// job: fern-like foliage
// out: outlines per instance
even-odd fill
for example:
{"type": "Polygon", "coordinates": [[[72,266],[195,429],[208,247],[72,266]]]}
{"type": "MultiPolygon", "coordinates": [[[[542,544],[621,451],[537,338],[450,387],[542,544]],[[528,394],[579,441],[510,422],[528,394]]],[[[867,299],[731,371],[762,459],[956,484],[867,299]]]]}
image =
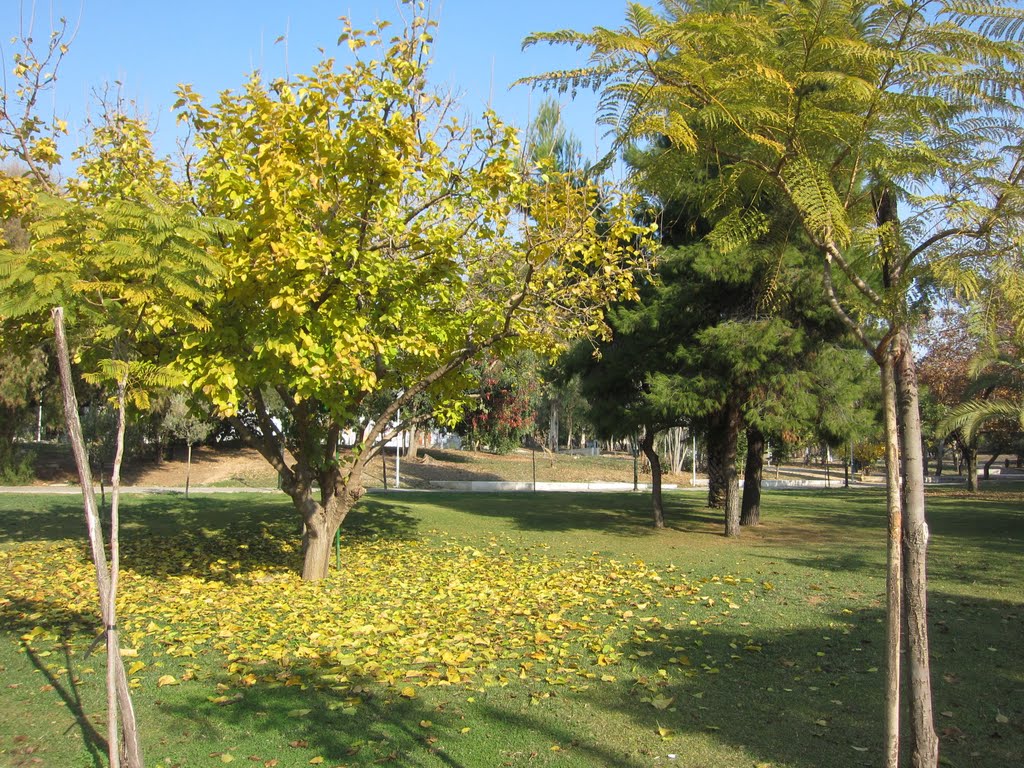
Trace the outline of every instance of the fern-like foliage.
{"type": "MultiPolygon", "coordinates": [[[[12,323],[44,328],[50,308],[63,305],[84,374],[95,383],[124,385],[131,403],[146,408],[149,390],[181,381],[159,361],[161,338],[166,334],[208,329],[210,324],[199,307],[222,271],[215,248],[235,227],[223,220],[201,217],[185,203],[173,199],[170,183],[158,175],[147,185],[145,175],[160,164],[137,161],[137,153],[125,153],[124,132],[110,131],[101,135],[115,143],[86,156],[81,175],[71,181],[63,194],[38,192],[24,215],[29,235],[28,248],[0,250],[0,318],[12,323]],[[129,195],[120,184],[128,177],[132,182],[129,195]],[[126,164],[138,162],[134,175],[126,164]]],[[[129,133],[137,149],[145,132],[136,129],[129,133]]]]}
{"type": "Polygon", "coordinates": [[[972,441],[988,422],[999,420],[1009,420],[1017,422],[1024,430],[1024,401],[1011,399],[975,399],[954,407],[940,425],[940,431],[947,434],[961,429],[968,441],[972,441]]]}
{"type": "MultiPolygon", "coordinates": [[[[837,0],[776,0],[762,4],[732,0],[665,0],[657,12],[631,3],[621,28],[533,34],[526,44],[572,45],[591,54],[586,67],[524,79],[525,83],[544,88],[592,87],[600,91],[600,118],[623,147],[668,142],[666,153],[698,153],[717,166],[745,167],[756,185],[780,190],[813,241],[845,257],[836,277],[857,288],[859,307],[888,322],[901,322],[934,286],[980,300],[998,294],[1024,331],[1024,285],[1018,255],[1024,242],[1024,85],[1024,8],[1013,0],[915,0],[908,2],[837,0]],[[897,201],[895,221],[879,222],[871,191],[885,188],[897,201]]],[[[716,205],[716,219],[722,223],[710,236],[721,245],[735,242],[747,203],[733,192],[735,173],[708,176],[703,183],[723,188],[703,194],[716,205]]]]}

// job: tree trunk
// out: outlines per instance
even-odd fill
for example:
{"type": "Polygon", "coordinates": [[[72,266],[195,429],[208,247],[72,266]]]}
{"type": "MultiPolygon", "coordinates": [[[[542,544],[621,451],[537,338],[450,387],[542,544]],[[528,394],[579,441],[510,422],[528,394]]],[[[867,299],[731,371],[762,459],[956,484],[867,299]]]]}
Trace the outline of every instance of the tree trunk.
{"type": "Polygon", "coordinates": [[[706,458],[708,481],[708,508],[724,509],[727,492],[727,478],[725,472],[725,418],[723,410],[711,415],[708,421],[707,445],[705,454],[706,458]]]}
{"type": "Polygon", "coordinates": [[[117,384],[118,416],[116,446],[111,478],[110,578],[109,595],[107,603],[108,616],[106,622],[107,629],[108,669],[113,669],[115,679],[110,688],[117,699],[122,732],[120,759],[129,768],[142,768],[141,746],[133,703],[129,690],[127,678],[120,652],[120,643],[116,614],[116,598],[118,590],[120,566],[119,519],[120,484],[126,426],[126,404],[127,375],[117,384]]]}
{"type": "Polygon", "coordinates": [[[652,500],[654,527],[658,529],[664,529],[664,519],[662,497],[662,471],[660,459],[654,447],[655,432],[648,427],[641,442],[641,447],[650,464],[652,481],[652,500]]]}
{"type": "Polygon", "coordinates": [[[730,398],[727,408],[726,415],[725,444],[723,454],[723,470],[726,482],[725,515],[725,536],[730,537],[738,537],[740,533],[740,505],[739,478],[736,464],[737,460],[738,442],[741,425],[741,415],[739,405],[730,398]]]}
{"type": "Polygon", "coordinates": [[[327,576],[331,550],[335,534],[363,491],[359,481],[361,473],[361,465],[351,472],[342,482],[330,481],[321,483],[321,501],[314,499],[308,484],[299,483],[294,486],[283,482],[282,487],[290,496],[303,521],[302,541],[303,563],[302,579],[308,581],[320,580],[327,576]]]}
{"type": "Polygon", "coordinates": [[[405,456],[410,459],[416,459],[418,456],[418,446],[416,445],[417,437],[417,426],[415,422],[412,422],[407,430],[408,440],[408,448],[405,456]]]}
{"type": "Polygon", "coordinates": [[[557,453],[559,446],[559,417],[558,404],[557,400],[552,400],[550,404],[549,419],[549,432],[548,439],[550,450],[557,453]]]}
{"type": "Polygon", "coordinates": [[[674,427],[665,432],[665,440],[669,463],[669,470],[673,473],[680,473],[682,470],[682,465],[685,454],[683,431],[681,427],[674,427]]]}
{"type": "Polygon", "coordinates": [[[154,457],[156,466],[161,468],[165,463],[168,440],[168,435],[166,431],[160,428],[157,433],[157,438],[155,442],[155,453],[154,457]]]}
{"type": "Polygon", "coordinates": [[[760,509],[761,487],[765,439],[763,433],[754,426],[747,429],[747,454],[744,475],[744,482],[740,522],[741,526],[756,526],[760,524],[760,509]]]}
{"type": "Polygon", "coordinates": [[[924,480],[920,416],[916,370],[908,335],[904,331],[900,336],[896,372],[897,399],[899,412],[901,459],[903,482],[904,609],[906,618],[907,662],[910,674],[910,704],[912,748],[911,765],[915,768],[937,768],[939,744],[934,725],[931,688],[927,614],[927,583],[926,568],[928,533],[925,515],[924,480]]]}
{"type": "Polygon", "coordinates": [[[999,458],[1000,454],[994,452],[990,457],[985,463],[983,467],[983,479],[987,480],[990,479],[990,469],[996,461],[999,458]]]}
{"type": "Polygon", "coordinates": [[[55,352],[58,364],[67,430],[79,477],[91,554],[96,575],[100,605],[108,647],[108,695],[113,695],[117,702],[112,708],[108,701],[108,710],[117,713],[112,719],[114,724],[113,737],[109,744],[111,766],[117,766],[122,758],[126,768],[144,768],[127,677],[119,651],[119,640],[116,624],[108,619],[114,618],[113,605],[116,595],[111,589],[111,575],[108,566],[96,502],[90,465],[78,413],[78,404],[73,382],[70,358],[65,332],[62,307],[55,307],[52,312],[55,340],[55,352]],[[117,720],[121,719],[123,743],[119,746],[116,731],[117,720]],[[111,654],[109,648],[113,647],[118,652],[111,654]]]}
{"type": "Polygon", "coordinates": [[[966,487],[968,491],[973,493],[979,491],[977,446],[976,441],[969,442],[961,440],[961,452],[963,457],[964,469],[966,476],[966,487]]]}
{"type": "Polygon", "coordinates": [[[186,473],[185,494],[185,498],[189,499],[190,479],[190,475],[192,451],[192,443],[187,443],[187,458],[186,473]]]}
{"type": "Polygon", "coordinates": [[[898,768],[900,744],[900,700],[901,666],[902,610],[902,497],[900,491],[900,459],[894,363],[890,352],[886,351],[881,367],[881,381],[885,435],[885,452],[888,532],[886,581],[887,591],[886,636],[886,742],[884,764],[886,768],[898,768]]]}
{"type": "Polygon", "coordinates": [[[936,460],[935,477],[942,477],[944,459],[946,448],[946,443],[944,439],[938,441],[936,448],[936,460]]]}
{"type": "Polygon", "coordinates": [[[314,501],[310,500],[315,509],[312,514],[304,517],[305,523],[303,534],[303,561],[302,579],[308,581],[320,580],[327,576],[330,556],[334,535],[340,524],[332,525],[329,516],[321,505],[314,501]]]}

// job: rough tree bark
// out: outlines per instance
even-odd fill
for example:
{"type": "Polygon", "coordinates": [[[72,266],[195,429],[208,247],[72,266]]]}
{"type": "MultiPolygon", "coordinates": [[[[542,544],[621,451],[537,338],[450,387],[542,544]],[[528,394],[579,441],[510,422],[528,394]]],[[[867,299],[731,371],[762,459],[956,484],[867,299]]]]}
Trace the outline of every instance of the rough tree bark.
{"type": "Polygon", "coordinates": [[[652,501],[654,528],[659,529],[664,529],[664,519],[662,497],[662,469],[660,459],[654,446],[655,436],[654,430],[648,427],[645,431],[640,445],[641,449],[650,463],[652,483],[652,501]]]}
{"type": "MultiPolygon", "coordinates": [[[[320,479],[320,500],[314,497],[311,484],[307,482],[282,482],[282,488],[291,498],[304,523],[302,539],[303,566],[302,575],[303,580],[318,580],[327,577],[331,551],[335,534],[362,494],[361,479],[364,461],[360,458],[350,465],[344,476],[336,470],[325,471],[320,479]]],[[[309,476],[301,471],[295,474],[309,476]]]]}
{"type": "Polygon", "coordinates": [[[724,509],[727,493],[727,479],[725,473],[725,462],[724,458],[725,444],[725,426],[726,418],[724,409],[709,415],[707,426],[707,437],[706,460],[708,480],[708,496],[707,507],[715,509],[724,509]]]}
{"type": "Polygon", "coordinates": [[[760,524],[760,506],[765,438],[763,433],[754,426],[747,429],[747,453],[744,474],[744,481],[740,522],[741,526],[756,526],[760,524]]]}
{"type": "Polygon", "coordinates": [[[723,463],[723,471],[726,482],[725,515],[725,536],[730,537],[738,537],[741,531],[740,522],[740,501],[739,478],[736,464],[737,460],[738,444],[742,418],[739,403],[731,396],[727,401],[726,412],[724,450],[722,455],[723,463]]]}

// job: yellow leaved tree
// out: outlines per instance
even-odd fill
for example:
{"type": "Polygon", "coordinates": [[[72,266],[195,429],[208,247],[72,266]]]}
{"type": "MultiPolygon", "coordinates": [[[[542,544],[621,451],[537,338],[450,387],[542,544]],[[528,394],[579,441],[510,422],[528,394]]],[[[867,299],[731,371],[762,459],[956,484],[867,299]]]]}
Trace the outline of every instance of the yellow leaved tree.
{"type": "Polygon", "coordinates": [[[275,468],[303,523],[304,579],[325,577],[333,536],[362,492],[365,468],[426,401],[435,417],[454,422],[460,413],[468,384],[462,374],[474,361],[528,347],[551,352],[572,336],[603,331],[602,305],[632,293],[632,275],[643,259],[647,230],[633,223],[631,199],[547,167],[524,168],[516,133],[489,111],[474,123],[464,121],[451,100],[430,90],[426,74],[433,23],[419,16],[393,34],[385,23],[357,32],[346,20],[339,44],[352,61],[343,67],[326,57],[307,74],[267,82],[254,74],[238,92],[226,92],[209,105],[187,85],[179,88],[179,118],[191,126],[196,152],[189,162],[192,193],[204,214],[237,222],[238,228],[215,250],[227,273],[196,305],[213,327],[184,335],[178,361],[191,381],[275,468]]]}

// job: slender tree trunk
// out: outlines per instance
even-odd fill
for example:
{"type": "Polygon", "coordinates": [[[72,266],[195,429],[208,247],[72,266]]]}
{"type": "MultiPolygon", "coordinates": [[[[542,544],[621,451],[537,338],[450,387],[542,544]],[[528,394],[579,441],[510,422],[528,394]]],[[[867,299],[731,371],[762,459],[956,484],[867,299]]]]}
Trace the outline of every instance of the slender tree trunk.
{"type": "Polygon", "coordinates": [[[111,575],[108,566],[94,490],[92,474],[78,413],[78,405],[73,383],[70,358],[65,332],[62,307],[55,307],[52,312],[55,340],[55,350],[58,364],[68,436],[76,464],[83,496],[83,503],[92,558],[96,575],[100,604],[108,646],[108,696],[112,691],[117,703],[113,711],[118,712],[123,725],[122,733],[126,741],[119,747],[116,731],[118,714],[111,718],[114,724],[114,738],[108,744],[112,766],[118,765],[123,752],[125,767],[130,768],[142,768],[143,763],[127,676],[119,652],[115,654],[112,665],[109,650],[112,643],[117,648],[118,636],[112,608],[116,594],[111,591],[111,575]]]}
{"type": "Polygon", "coordinates": [[[739,487],[739,478],[736,464],[737,460],[738,443],[741,425],[741,415],[739,405],[730,398],[727,408],[726,419],[725,442],[723,454],[723,469],[726,481],[725,516],[725,536],[730,537],[738,537],[741,531],[740,522],[740,507],[741,503],[739,487]]]}
{"type": "Polygon", "coordinates": [[[946,443],[944,439],[938,441],[936,448],[936,460],[935,477],[941,477],[943,470],[943,466],[946,449],[946,443]]]}
{"type": "Polygon", "coordinates": [[[987,480],[990,479],[990,470],[998,458],[999,458],[1000,454],[994,452],[990,457],[984,464],[983,469],[983,479],[987,480]]]}
{"type": "Polygon", "coordinates": [[[118,382],[117,392],[118,412],[116,447],[111,477],[110,580],[106,625],[107,629],[108,669],[113,669],[115,680],[111,688],[118,701],[119,715],[122,730],[121,751],[121,762],[129,768],[142,768],[141,748],[135,712],[120,651],[120,643],[116,612],[116,597],[118,592],[120,567],[119,520],[120,485],[126,427],[126,399],[127,377],[118,382]]]}
{"type": "Polygon", "coordinates": [[[641,442],[641,447],[650,464],[652,481],[652,501],[654,528],[659,529],[664,529],[664,519],[662,497],[662,471],[660,459],[654,447],[655,434],[653,430],[648,427],[641,442]]]}
{"type": "Polygon", "coordinates": [[[888,768],[898,768],[900,748],[900,703],[902,616],[902,497],[900,491],[900,458],[894,365],[891,354],[887,350],[881,368],[881,381],[886,442],[885,447],[888,533],[886,582],[887,588],[886,651],[886,741],[884,765],[888,768]]]}
{"type": "Polygon", "coordinates": [[[934,725],[931,685],[927,613],[927,579],[926,570],[928,531],[925,514],[924,479],[919,401],[915,364],[908,336],[905,331],[901,336],[896,371],[897,398],[899,414],[903,478],[904,607],[906,619],[907,659],[910,675],[910,703],[912,750],[911,763],[914,768],[935,768],[938,764],[939,741],[934,725]]]}
{"type": "Polygon", "coordinates": [[[108,595],[104,608],[104,624],[106,628],[108,718],[108,744],[111,745],[110,760],[111,768],[118,768],[121,762],[119,753],[116,761],[114,745],[120,745],[116,669],[120,662],[116,612],[116,598],[119,579],[119,505],[120,467],[123,456],[123,445],[125,422],[125,385],[123,379],[117,383],[117,422],[116,445],[111,476],[110,539],[110,566],[108,588],[108,595]]]}
{"type": "Polygon", "coordinates": [[[190,441],[187,445],[187,458],[186,473],[185,494],[185,498],[189,499],[190,479],[190,475],[192,452],[192,445],[190,441]]]}
{"type": "Polygon", "coordinates": [[[744,481],[740,522],[741,526],[756,526],[760,524],[760,510],[761,484],[763,468],[763,459],[765,440],[763,433],[755,427],[747,429],[747,453],[744,474],[744,481]]]}

